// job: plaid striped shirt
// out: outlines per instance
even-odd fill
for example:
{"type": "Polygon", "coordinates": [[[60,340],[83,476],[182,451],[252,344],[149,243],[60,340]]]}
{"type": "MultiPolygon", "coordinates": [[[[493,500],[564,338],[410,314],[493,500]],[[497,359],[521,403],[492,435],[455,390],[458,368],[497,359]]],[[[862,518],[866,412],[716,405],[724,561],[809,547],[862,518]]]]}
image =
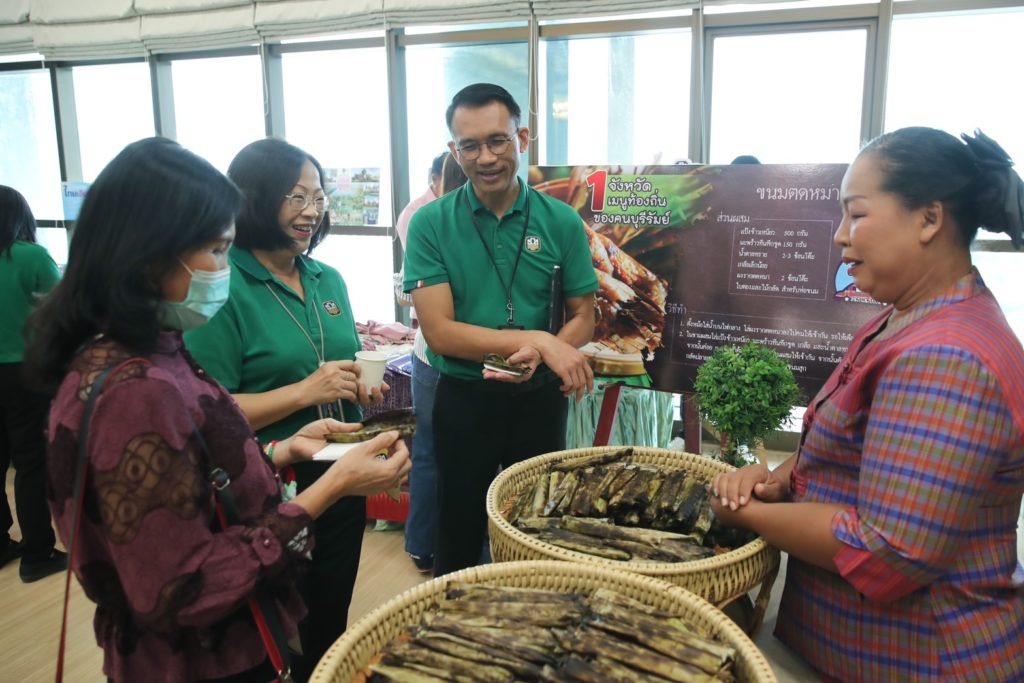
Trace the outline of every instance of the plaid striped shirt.
{"type": "Polygon", "coordinates": [[[1024,350],[976,270],[938,297],[905,313],[888,309],[861,329],[842,362],[806,411],[799,456],[790,481],[794,500],[838,503],[848,507],[832,519],[833,532],[844,546],[835,559],[840,574],[825,571],[790,557],[776,634],[822,673],[844,681],[1024,681],[1024,588],[1011,579],[1016,567],[1016,527],[1024,491],[1024,350]]]}

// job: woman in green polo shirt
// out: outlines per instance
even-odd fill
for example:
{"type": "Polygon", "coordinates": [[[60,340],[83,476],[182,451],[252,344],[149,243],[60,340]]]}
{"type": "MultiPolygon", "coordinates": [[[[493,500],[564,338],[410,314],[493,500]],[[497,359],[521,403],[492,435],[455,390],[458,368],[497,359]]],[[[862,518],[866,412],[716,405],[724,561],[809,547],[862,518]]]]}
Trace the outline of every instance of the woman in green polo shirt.
{"type": "MultiPolygon", "coordinates": [[[[359,421],[362,406],[382,399],[378,388],[370,395],[358,381],[359,371],[353,360],[360,344],[344,280],[336,270],[308,256],[330,230],[321,166],[310,154],[281,140],[268,138],[252,143],[241,150],[229,166],[228,174],[247,199],[237,220],[235,245],[229,254],[232,271],[229,301],[210,322],[186,335],[186,346],[199,363],[230,390],[263,442],[283,438],[314,418],[331,416],[348,421],[359,421]]],[[[366,515],[364,497],[345,497],[315,522],[315,545],[303,592],[309,612],[300,628],[304,666],[311,669],[346,627],[348,610],[358,567],[366,515]]],[[[302,491],[326,471],[330,463],[308,462],[294,467],[298,490],[302,491]]]]}
{"type": "Polygon", "coordinates": [[[0,306],[5,313],[0,330],[0,433],[0,484],[4,483],[9,465],[15,467],[14,495],[23,542],[14,542],[9,533],[14,522],[4,487],[0,487],[0,567],[21,555],[20,577],[26,584],[66,568],[66,555],[55,549],[55,539],[45,495],[45,441],[44,436],[48,399],[29,390],[23,378],[24,341],[22,333],[27,317],[41,297],[52,289],[59,279],[58,269],[46,249],[36,242],[36,222],[27,201],[16,189],[0,185],[0,306]]]}

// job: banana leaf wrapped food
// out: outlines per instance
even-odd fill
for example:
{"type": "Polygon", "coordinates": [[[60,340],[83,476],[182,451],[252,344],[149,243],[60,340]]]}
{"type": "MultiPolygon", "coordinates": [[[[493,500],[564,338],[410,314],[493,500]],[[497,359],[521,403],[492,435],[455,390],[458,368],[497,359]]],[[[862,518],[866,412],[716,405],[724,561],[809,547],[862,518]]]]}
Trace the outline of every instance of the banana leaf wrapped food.
{"type": "Polygon", "coordinates": [[[495,353],[486,353],[483,358],[483,365],[485,369],[495,372],[517,376],[523,376],[529,371],[529,367],[525,365],[509,363],[505,357],[495,353]]]}
{"type": "Polygon", "coordinates": [[[683,470],[667,470],[656,465],[632,462],[632,448],[624,448],[553,465],[515,498],[504,511],[512,524],[544,541],[563,548],[615,560],[642,560],[658,562],[682,562],[713,556],[716,548],[736,548],[754,539],[752,534],[730,532],[714,524],[705,482],[683,470]]]}
{"type": "Polygon", "coordinates": [[[387,644],[355,680],[373,682],[429,683],[433,681],[481,681],[491,683],[518,681],[620,681],[689,683],[734,680],[736,650],[709,635],[683,617],[664,613],[603,587],[586,594],[537,589],[484,586],[451,581],[443,599],[415,625],[409,627],[387,644]]]}
{"type": "Polygon", "coordinates": [[[353,432],[337,432],[326,435],[324,440],[334,443],[357,443],[367,441],[383,433],[391,431],[398,431],[400,437],[407,437],[412,436],[416,428],[416,420],[413,410],[411,408],[393,410],[380,413],[363,420],[361,429],[353,432]]]}

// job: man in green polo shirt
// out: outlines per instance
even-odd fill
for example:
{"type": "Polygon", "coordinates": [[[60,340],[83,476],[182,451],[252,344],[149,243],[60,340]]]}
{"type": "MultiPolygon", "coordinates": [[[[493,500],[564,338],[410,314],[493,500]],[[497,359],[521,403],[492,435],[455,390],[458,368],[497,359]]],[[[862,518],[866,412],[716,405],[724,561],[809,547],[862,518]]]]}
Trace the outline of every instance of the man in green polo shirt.
{"type": "Polygon", "coordinates": [[[421,208],[412,218],[408,229],[404,289],[411,293],[428,346],[428,358],[441,375],[435,400],[434,431],[438,473],[439,516],[434,571],[436,576],[478,564],[486,527],[485,494],[499,466],[506,467],[535,455],[564,448],[568,395],[579,399],[593,387],[593,373],[578,347],[591,340],[594,328],[594,292],[598,286],[582,221],[571,207],[543,193],[532,191],[518,178],[519,156],[526,148],[530,131],[520,125],[520,108],[506,90],[494,84],[474,84],[456,94],[445,115],[452,138],[449,147],[470,181],[465,186],[421,208]],[[554,266],[562,267],[566,322],[556,336],[547,332],[551,279],[554,266]],[[483,369],[482,360],[485,353],[499,353],[511,363],[527,365],[528,372],[520,378],[483,369]]]}

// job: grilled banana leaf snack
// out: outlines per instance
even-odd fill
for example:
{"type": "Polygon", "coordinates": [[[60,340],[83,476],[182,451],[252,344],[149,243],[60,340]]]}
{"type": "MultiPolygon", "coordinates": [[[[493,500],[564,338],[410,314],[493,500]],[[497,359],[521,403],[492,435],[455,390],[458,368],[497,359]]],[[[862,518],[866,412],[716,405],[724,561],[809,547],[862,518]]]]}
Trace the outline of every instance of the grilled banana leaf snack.
{"type": "Polygon", "coordinates": [[[512,524],[544,541],[563,548],[615,560],[643,560],[659,562],[681,562],[705,558],[715,554],[714,548],[736,548],[754,539],[752,535],[731,533],[716,525],[712,533],[713,518],[704,481],[683,470],[668,471],[656,465],[633,463],[631,447],[556,464],[508,502],[503,511],[512,524]]]}
{"type": "Polygon", "coordinates": [[[419,623],[404,630],[355,678],[358,682],[390,681],[416,683],[439,681],[480,681],[498,683],[517,681],[620,681],[693,683],[697,681],[735,681],[735,649],[719,641],[684,618],[659,611],[607,589],[598,589],[588,595],[536,589],[499,587],[449,582],[444,599],[425,614],[419,623]]]}
{"type": "Polygon", "coordinates": [[[492,353],[486,353],[483,358],[483,365],[485,369],[496,372],[517,376],[523,376],[529,371],[529,367],[525,365],[510,364],[502,355],[492,353]]]}
{"type": "Polygon", "coordinates": [[[325,436],[326,441],[336,443],[357,443],[367,441],[382,433],[392,431],[398,431],[401,437],[410,437],[416,430],[416,420],[412,409],[400,409],[383,412],[366,419],[362,422],[363,426],[360,430],[352,432],[332,433],[325,436]]]}

